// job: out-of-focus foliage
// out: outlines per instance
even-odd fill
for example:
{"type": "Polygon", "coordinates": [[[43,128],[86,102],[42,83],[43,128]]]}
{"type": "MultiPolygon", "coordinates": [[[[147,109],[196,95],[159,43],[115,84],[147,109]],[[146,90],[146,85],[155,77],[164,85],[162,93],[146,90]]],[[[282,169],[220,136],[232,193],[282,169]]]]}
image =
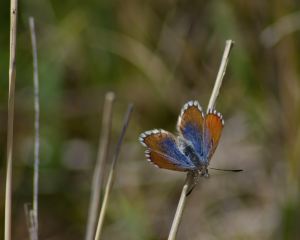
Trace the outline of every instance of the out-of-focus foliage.
{"type": "MultiPolygon", "coordinates": [[[[211,171],[211,179],[203,179],[188,199],[179,233],[178,239],[299,239],[300,211],[299,185],[300,177],[300,107],[299,2],[294,0],[254,1],[139,1],[135,0],[121,1],[86,1],[31,0],[19,2],[17,46],[17,69],[14,146],[13,239],[27,239],[27,234],[23,205],[32,199],[33,121],[34,117],[33,106],[32,61],[28,21],[29,16],[35,16],[37,31],[41,108],[40,233],[41,239],[84,239],[92,174],[97,150],[104,94],[110,90],[115,91],[117,96],[113,122],[113,138],[115,143],[121,128],[122,119],[128,102],[135,103],[135,110],[122,150],[104,229],[103,239],[166,239],[185,175],[178,173],[154,168],[144,160],[143,149],[137,140],[139,133],[152,128],[163,128],[173,132],[181,106],[189,99],[198,99],[204,108],[208,102],[222,55],[225,39],[232,38],[236,43],[231,56],[227,73],[217,103],[217,109],[223,113],[226,123],[220,144],[211,164],[216,167],[246,169],[242,174],[222,174],[211,171]]],[[[3,232],[7,93],[8,85],[9,22],[9,1],[0,1],[0,79],[1,155],[0,228],[3,232]]]]}

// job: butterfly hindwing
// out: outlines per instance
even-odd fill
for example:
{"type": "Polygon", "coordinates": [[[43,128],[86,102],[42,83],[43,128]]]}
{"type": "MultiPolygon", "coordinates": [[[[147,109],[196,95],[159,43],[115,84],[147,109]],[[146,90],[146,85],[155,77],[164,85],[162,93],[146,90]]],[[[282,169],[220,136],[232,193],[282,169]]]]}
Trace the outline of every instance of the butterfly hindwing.
{"type": "Polygon", "coordinates": [[[194,164],[181,152],[178,146],[177,141],[175,136],[168,132],[163,130],[159,130],[155,129],[155,130],[145,132],[140,135],[140,141],[147,149],[145,153],[147,159],[159,167],[172,170],[182,171],[186,171],[195,168],[194,164]]]}
{"type": "Polygon", "coordinates": [[[169,170],[182,171],[186,171],[186,169],[178,166],[178,164],[173,163],[167,156],[163,155],[158,152],[152,151],[149,149],[148,148],[145,152],[145,155],[148,161],[152,163],[156,166],[160,168],[168,169],[169,170]]]}
{"type": "Polygon", "coordinates": [[[204,117],[200,104],[196,101],[188,101],[183,107],[177,123],[177,129],[180,134],[187,140],[191,142],[195,150],[201,159],[203,155],[204,150],[203,147],[203,133],[204,117]]]}
{"type": "Polygon", "coordinates": [[[210,160],[210,159],[215,151],[217,146],[218,146],[219,140],[221,136],[222,130],[224,125],[224,121],[222,115],[214,110],[210,110],[206,115],[205,117],[204,124],[204,136],[203,143],[204,151],[204,155],[206,159],[210,160]]]}

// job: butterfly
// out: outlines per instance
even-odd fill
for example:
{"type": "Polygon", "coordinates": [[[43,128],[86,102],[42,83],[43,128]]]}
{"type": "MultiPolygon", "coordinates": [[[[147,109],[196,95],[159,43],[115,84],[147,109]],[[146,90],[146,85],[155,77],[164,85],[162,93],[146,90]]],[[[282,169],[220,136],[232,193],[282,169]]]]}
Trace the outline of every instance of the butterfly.
{"type": "Polygon", "coordinates": [[[222,115],[215,110],[209,110],[205,115],[198,101],[189,101],[183,106],[177,122],[177,126],[178,136],[175,135],[162,129],[154,129],[140,134],[139,140],[142,145],[146,147],[145,154],[148,161],[160,168],[184,172],[190,172],[199,174],[202,176],[208,177],[208,166],[213,155],[218,145],[224,125],[224,121],[222,115]]]}

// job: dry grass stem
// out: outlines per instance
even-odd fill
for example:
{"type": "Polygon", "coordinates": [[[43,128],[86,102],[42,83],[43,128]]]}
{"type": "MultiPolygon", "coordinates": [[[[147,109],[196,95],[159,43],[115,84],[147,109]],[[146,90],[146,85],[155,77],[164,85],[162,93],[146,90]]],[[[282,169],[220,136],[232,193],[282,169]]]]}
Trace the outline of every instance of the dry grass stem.
{"type": "Polygon", "coordinates": [[[34,151],[34,164],[33,187],[33,209],[28,209],[29,205],[26,205],[25,210],[26,215],[29,219],[27,221],[28,229],[31,240],[38,240],[38,205],[39,171],[39,150],[40,146],[39,127],[39,118],[40,114],[39,99],[39,87],[38,70],[37,49],[36,38],[34,18],[30,16],[29,20],[29,24],[31,39],[33,59],[33,72],[34,94],[34,109],[35,115],[34,126],[35,130],[34,151]]]}
{"type": "Polygon", "coordinates": [[[112,116],[113,103],[116,95],[112,92],[106,93],[103,111],[102,121],[101,136],[99,143],[97,158],[93,176],[90,201],[88,217],[85,240],[92,240],[94,237],[96,227],[96,223],[99,210],[100,195],[101,193],[103,177],[103,171],[105,163],[106,162],[109,148],[111,134],[112,116]]]}
{"type": "Polygon", "coordinates": [[[14,109],[14,99],[15,89],[16,67],[16,44],[17,22],[17,0],[11,0],[10,15],[10,48],[9,71],[9,82],[8,105],[8,112],[7,135],[7,164],[6,175],[5,198],[5,219],[4,240],[11,240],[11,218],[12,196],[12,163],[13,141],[13,131],[14,109]]]}
{"type": "Polygon", "coordinates": [[[193,175],[190,173],[188,173],[186,179],[186,181],[183,187],[181,194],[176,211],[171,228],[169,235],[168,240],[172,240],[176,238],[176,235],[178,230],[179,224],[181,220],[184,207],[185,206],[186,198],[190,189],[193,184],[194,178],[193,180],[193,175]]]}
{"type": "Polygon", "coordinates": [[[34,221],[35,221],[32,209],[30,206],[32,204],[28,203],[26,203],[24,204],[24,208],[25,214],[26,224],[28,231],[30,239],[30,240],[34,239],[36,230],[35,232],[34,221]]]}
{"type": "MultiPolygon", "coordinates": [[[[176,234],[177,236],[178,229],[182,216],[183,210],[185,206],[187,196],[194,184],[194,178],[193,174],[189,173],[187,175],[186,181],[183,187],[181,194],[176,211],[168,238],[168,240],[172,240],[176,239],[176,234]]],[[[218,96],[220,87],[221,87],[223,78],[225,74],[228,61],[229,57],[230,50],[231,50],[233,45],[233,41],[231,40],[227,40],[226,43],[221,63],[217,76],[215,83],[210,99],[207,109],[207,110],[212,109],[214,108],[217,97],[218,96]]]]}
{"type": "Polygon", "coordinates": [[[211,95],[207,109],[207,111],[211,109],[214,109],[217,97],[218,97],[219,91],[222,84],[223,79],[225,74],[229,58],[229,55],[234,43],[232,40],[227,40],[226,43],[222,59],[217,76],[213,90],[211,95]]]}
{"type": "Polygon", "coordinates": [[[104,196],[98,221],[96,233],[95,238],[95,240],[99,240],[101,235],[102,229],[103,224],[106,211],[108,202],[108,200],[112,185],[113,182],[114,172],[118,158],[123,140],[125,135],[126,130],[128,126],[131,114],[133,109],[133,104],[129,104],[127,112],[124,121],[123,128],[119,139],[117,144],[110,170],[109,171],[108,179],[106,184],[104,196]]]}

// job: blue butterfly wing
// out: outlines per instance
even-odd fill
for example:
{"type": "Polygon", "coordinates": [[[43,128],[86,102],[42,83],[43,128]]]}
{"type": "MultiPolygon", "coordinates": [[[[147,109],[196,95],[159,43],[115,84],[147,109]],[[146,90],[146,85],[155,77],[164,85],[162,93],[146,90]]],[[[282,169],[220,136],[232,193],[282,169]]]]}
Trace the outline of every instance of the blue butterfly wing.
{"type": "Polygon", "coordinates": [[[203,141],[204,151],[204,157],[208,160],[210,160],[218,145],[221,135],[224,124],[224,121],[222,115],[214,110],[212,111],[213,110],[209,111],[205,117],[204,126],[204,137],[203,141]]]}
{"type": "Polygon", "coordinates": [[[183,107],[177,123],[177,129],[180,134],[187,140],[192,143],[193,146],[195,150],[198,155],[200,160],[203,159],[204,151],[203,140],[204,136],[203,129],[204,121],[204,117],[200,104],[196,101],[188,101],[183,107]]]}
{"type": "Polygon", "coordinates": [[[192,161],[185,156],[179,148],[176,137],[170,133],[163,130],[159,130],[155,129],[155,130],[145,132],[141,134],[139,140],[148,149],[145,151],[145,155],[150,162],[161,168],[172,170],[181,171],[186,171],[191,170],[196,168],[192,161]]]}

